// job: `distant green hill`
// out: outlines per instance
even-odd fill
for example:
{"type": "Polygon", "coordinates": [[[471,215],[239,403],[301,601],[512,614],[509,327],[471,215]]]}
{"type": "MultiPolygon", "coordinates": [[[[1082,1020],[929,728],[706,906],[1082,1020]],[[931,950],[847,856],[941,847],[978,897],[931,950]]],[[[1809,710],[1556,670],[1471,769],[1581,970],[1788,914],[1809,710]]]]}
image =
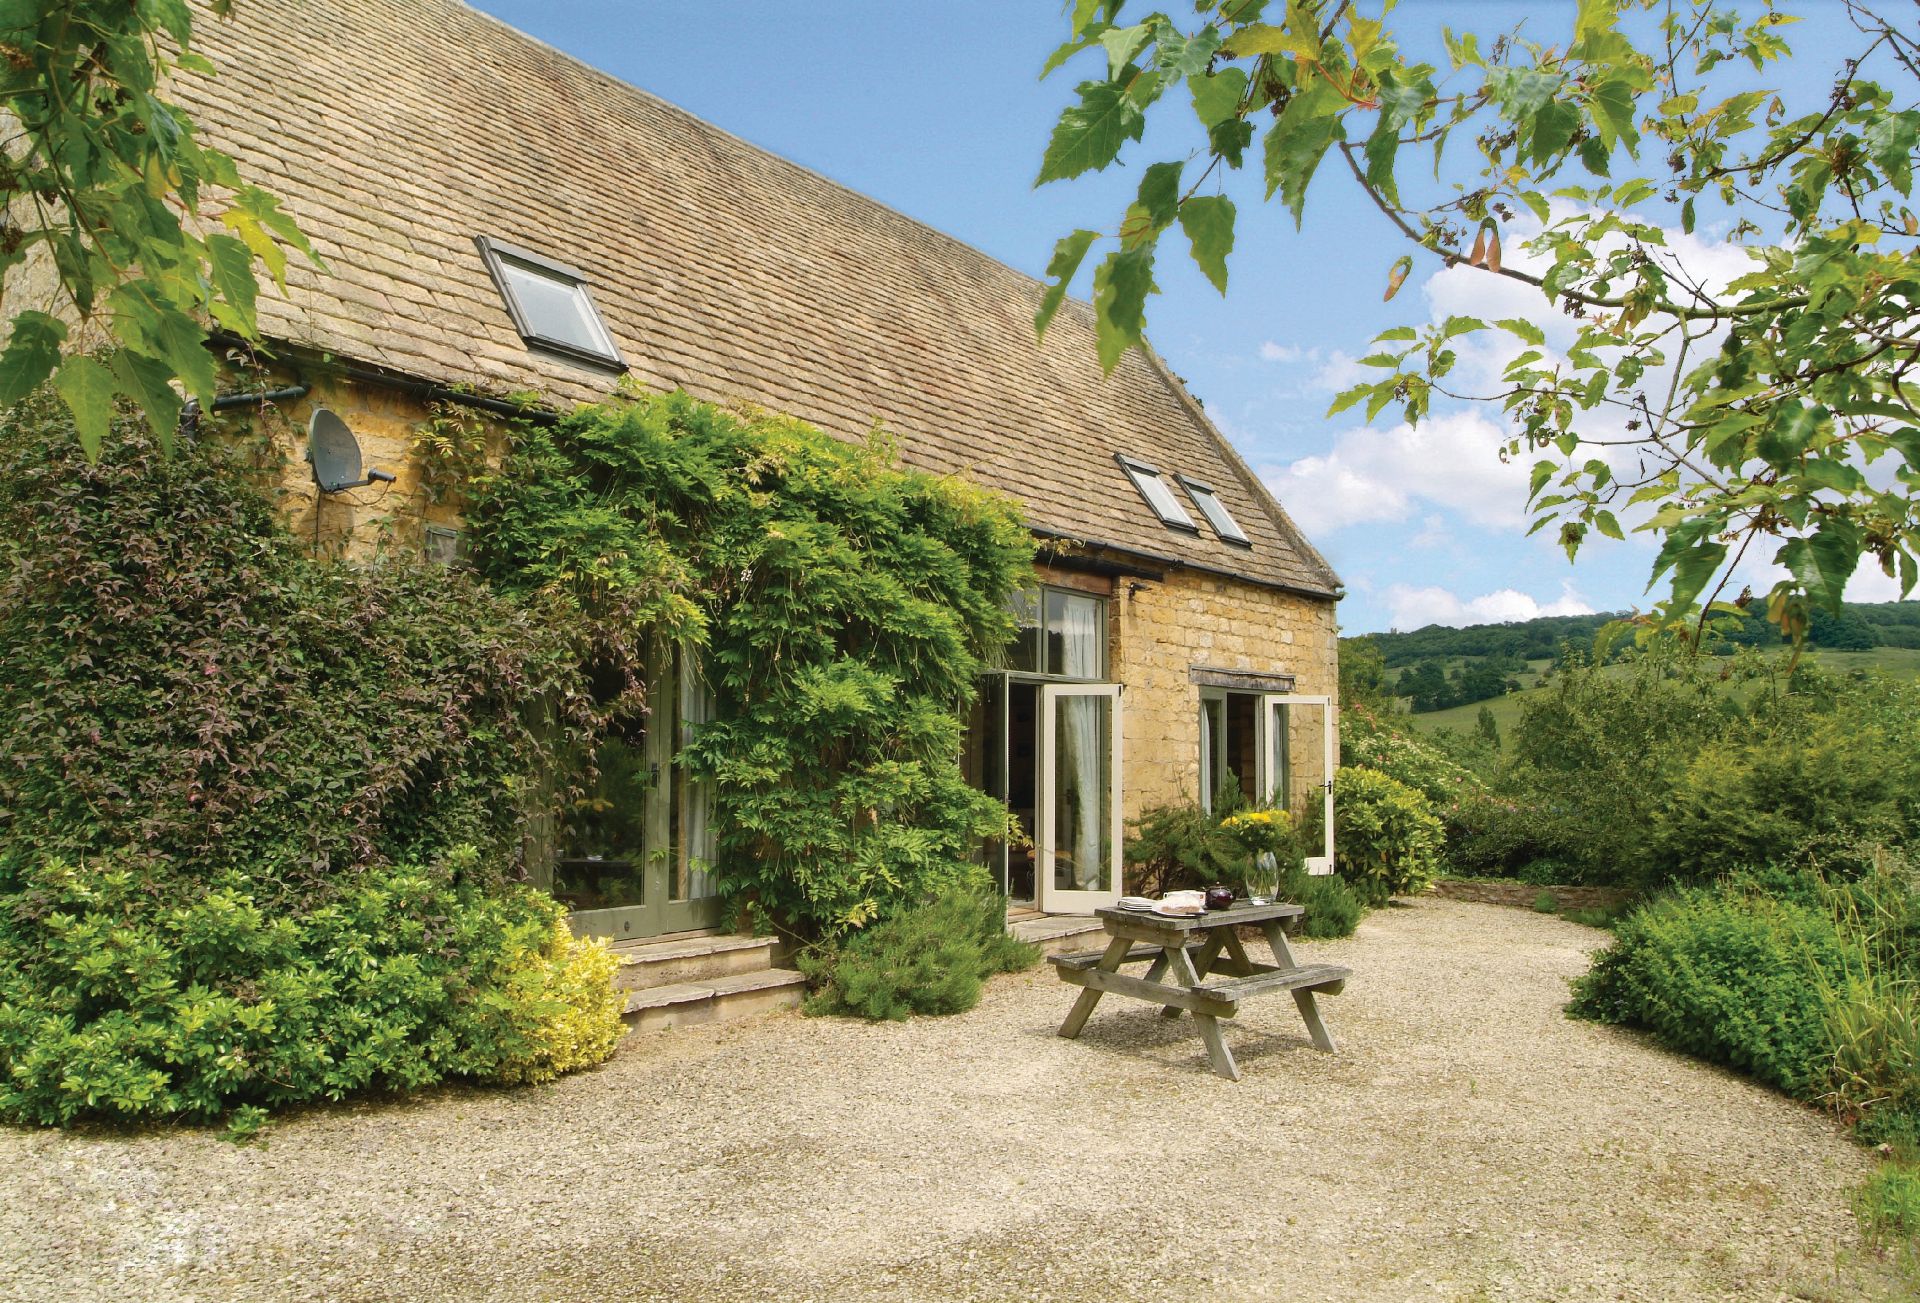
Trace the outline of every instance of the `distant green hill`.
{"type": "MultiPolygon", "coordinates": [[[[1367,634],[1379,647],[1388,668],[1404,667],[1431,659],[1507,657],[1525,661],[1557,658],[1564,642],[1586,649],[1602,626],[1626,613],[1605,612],[1588,615],[1542,617],[1525,621],[1476,625],[1460,628],[1432,624],[1416,630],[1367,634]]],[[[1809,635],[1810,645],[1838,650],[1865,650],[1875,647],[1920,648],[1920,600],[1883,603],[1847,603],[1839,616],[1817,610],[1809,635]]],[[[1777,643],[1778,636],[1757,609],[1747,620],[1748,629],[1733,641],[1750,645],[1777,643]]]]}
{"type": "MultiPolygon", "coordinates": [[[[1535,685],[1542,670],[1559,661],[1565,648],[1591,653],[1599,630],[1625,613],[1611,612],[1452,628],[1440,625],[1364,636],[1379,649],[1385,668],[1385,686],[1419,716],[1448,715],[1489,701],[1502,705],[1495,715],[1509,715],[1518,710],[1512,696],[1535,685]]],[[[1917,659],[1891,653],[1920,650],[1920,601],[1845,604],[1839,614],[1815,610],[1807,641],[1817,651],[1848,654],[1865,663],[1877,660],[1886,667],[1909,673],[1917,659]]],[[[1716,650],[1729,651],[1738,646],[1783,647],[1777,631],[1756,608],[1742,625],[1725,634],[1716,650]]]]}
{"type": "MultiPolygon", "coordinates": [[[[1508,736],[1527,703],[1544,691],[1539,672],[1520,677],[1521,690],[1490,699],[1409,715],[1408,722],[1416,729],[1423,732],[1446,728],[1469,733],[1477,730],[1480,709],[1489,709],[1500,737],[1508,736]]],[[[1920,678],[1920,649],[1882,647],[1867,651],[1815,651],[1812,660],[1830,672],[1841,673],[1858,670],[1876,671],[1900,677],[1920,678]]],[[[1540,662],[1543,671],[1548,663],[1540,662]]]]}

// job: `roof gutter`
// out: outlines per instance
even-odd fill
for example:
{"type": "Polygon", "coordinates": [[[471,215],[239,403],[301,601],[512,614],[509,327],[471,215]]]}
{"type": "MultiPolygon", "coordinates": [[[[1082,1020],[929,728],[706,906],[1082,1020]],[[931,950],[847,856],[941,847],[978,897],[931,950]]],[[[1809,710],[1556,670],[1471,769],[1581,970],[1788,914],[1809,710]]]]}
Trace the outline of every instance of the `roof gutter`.
{"type": "MultiPolygon", "coordinates": [[[[396,390],[427,401],[449,403],[539,425],[557,424],[561,414],[543,405],[494,397],[463,388],[418,378],[414,375],[323,354],[293,343],[285,346],[287,354],[298,354],[301,366],[335,377],[396,390]]],[[[259,343],[219,330],[209,335],[210,345],[258,352],[259,343]]],[[[277,401],[280,395],[303,396],[309,388],[302,384],[295,395],[289,390],[266,391],[262,401],[277,401]]],[[[229,405],[223,397],[215,400],[214,409],[229,405]]]]}

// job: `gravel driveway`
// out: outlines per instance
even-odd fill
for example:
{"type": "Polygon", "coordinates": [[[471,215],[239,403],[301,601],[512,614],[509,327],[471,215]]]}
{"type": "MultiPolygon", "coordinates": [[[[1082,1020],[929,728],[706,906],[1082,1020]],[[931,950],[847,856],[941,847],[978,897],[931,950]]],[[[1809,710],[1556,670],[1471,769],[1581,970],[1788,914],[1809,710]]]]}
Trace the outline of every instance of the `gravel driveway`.
{"type": "Polygon", "coordinates": [[[262,1144],[238,1148],[201,1131],[119,1137],[0,1130],[0,1296],[9,1299],[835,1299],[1503,1300],[1848,1299],[1894,1294],[1859,1244],[1846,1199],[1870,1163],[1823,1118],[1728,1074],[1664,1053],[1635,1036],[1564,1019],[1565,984],[1604,935],[1546,915],[1430,899],[1372,914],[1352,941],[1302,945],[1302,957],[1352,966],[1347,994],[1322,1001],[1342,1053],[1316,1054],[1286,998],[1252,1001],[1228,1036],[1246,1075],[1238,1085],[1210,1075],[1199,1039],[1134,1002],[1108,997],[1076,1043],[1053,1036],[1071,994],[1047,970],[998,980],[970,1015],[879,1026],[793,1015],[637,1037],[605,1068],[528,1091],[452,1090],[283,1118],[262,1144]]]}

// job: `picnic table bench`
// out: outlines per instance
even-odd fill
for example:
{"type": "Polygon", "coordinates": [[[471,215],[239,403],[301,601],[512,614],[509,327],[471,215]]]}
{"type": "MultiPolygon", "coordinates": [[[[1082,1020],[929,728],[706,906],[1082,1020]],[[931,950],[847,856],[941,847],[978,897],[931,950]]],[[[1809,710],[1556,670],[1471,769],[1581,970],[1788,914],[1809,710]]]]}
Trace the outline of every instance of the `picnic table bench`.
{"type": "Polygon", "coordinates": [[[1286,939],[1285,926],[1305,913],[1299,904],[1238,902],[1229,908],[1192,916],[1172,916],[1114,906],[1095,910],[1111,940],[1105,950],[1050,956],[1060,979],[1083,989],[1057,1034],[1067,1039],[1077,1037],[1102,996],[1108,992],[1160,1005],[1163,1017],[1177,1018],[1182,1012],[1191,1012],[1215,1073],[1234,1081],[1241,1075],[1221,1032],[1219,1019],[1236,1017],[1241,1001],[1270,992],[1291,991],[1315,1048],[1329,1053],[1337,1048],[1318,1011],[1315,994],[1339,994],[1352,972],[1329,964],[1297,964],[1286,939]],[[1275,963],[1256,962],[1248,955],[1236,932],[1243,925],[1259,926],[1273,951],[1275,963]],[[1141,962],[1150,963],[1144,978],[1120,972],[1122,965],[1141,962]]]}

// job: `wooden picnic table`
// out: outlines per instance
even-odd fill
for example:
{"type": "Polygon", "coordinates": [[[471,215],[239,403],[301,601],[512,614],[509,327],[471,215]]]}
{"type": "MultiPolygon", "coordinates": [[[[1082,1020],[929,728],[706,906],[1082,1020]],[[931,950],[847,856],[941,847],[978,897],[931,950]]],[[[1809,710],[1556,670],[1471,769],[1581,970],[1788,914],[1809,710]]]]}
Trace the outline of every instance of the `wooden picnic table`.
{"type": "Polygon", "coordinates": [[[1162,1006],[1162,1017],[1177,1018],[1183,1010],[1192,1014],[1215,1073],[1236,1081],[1241,1074],[1224,1039],[1218,1020],[1236,1016],[1241,1000],[1270,992],[1291,991],[1315,1048],[1332,1053],[1336,1047],[1317,1010],[1316,993],[1339,994],[1352,972],[1329,964],[1298,965],[1285,936],[1286,924],[1304,914],[1302,906],[1290,903],[1254,904],[1242,901],[1228,908],[1193,916],[1174,916],[1116,907],[1095,910],[1111,940],[1104,951],[1050,956],[1061,980],[1083,988],[1057,1034],[1075,1039],[1103,995],[1110,992],[1162,1006]],[[1236,932],[1243,925],[1258,925],[1272,949],[1275,963],[1258,963],[1248,955],[1236,932]],[[1144,979],[1119,972],[1122,964],[1151,961],[1144,979]]]}

